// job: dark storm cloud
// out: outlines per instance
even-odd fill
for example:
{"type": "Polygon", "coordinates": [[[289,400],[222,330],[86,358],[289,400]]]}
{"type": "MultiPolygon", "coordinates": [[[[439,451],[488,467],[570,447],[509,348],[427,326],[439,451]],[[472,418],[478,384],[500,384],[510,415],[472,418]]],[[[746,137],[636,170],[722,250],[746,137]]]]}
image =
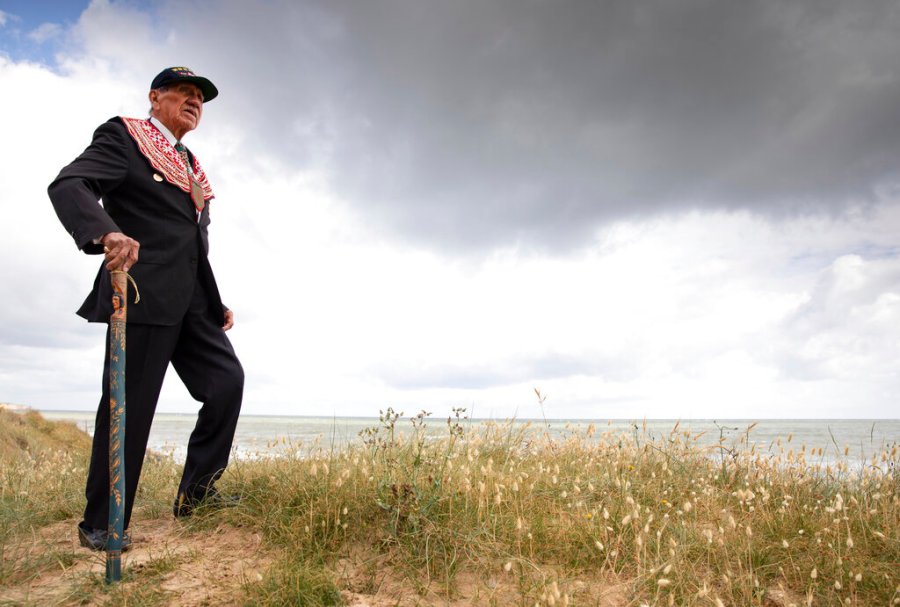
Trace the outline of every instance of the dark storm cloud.
{"type": "Polygon", "coordinates": [[[900,4],[892,0],[835,0],[718,2],[713,0],[671,1],[552,2],[509,0],[486,2],[379,2],[272,3],[252,15],[239,3],[223,7],[197,27],[233,43],[233,56],[210,53],[209,62],[220,61],[223,82],[255,93],[217,103],[239,112],[255,132],[255,143],[295,167],[325,162],[332,171],[334,189],[377,225],[416,240],[447,246],[503,245],[521,241],[554,245],[579,243],[604,221],[693,207],[744,207],[768,213],[839,209],[849,201],[873,201],[877,188],[897,183],[900,138],[900,4]]]}

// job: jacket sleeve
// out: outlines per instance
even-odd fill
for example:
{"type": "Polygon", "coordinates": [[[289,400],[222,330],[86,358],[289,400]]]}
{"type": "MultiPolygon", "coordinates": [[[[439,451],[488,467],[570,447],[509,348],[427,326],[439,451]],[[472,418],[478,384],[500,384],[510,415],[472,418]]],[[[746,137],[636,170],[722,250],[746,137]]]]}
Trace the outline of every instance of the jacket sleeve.
{"type": "Polygon", "coordinates": [[[95,132],[91,143],[80,156],[62,170],[48,188],[49,197],[62,224],[75,241],[77,247],[86,253],[95,254],[102,253],[102,246],[93,242],[107,233],[121,231],[103,207],[98,202],[105,194],[113,190],[125,179],[128,169],[127,141],[124,126],[114,120],[102,124],[95,132]]]}

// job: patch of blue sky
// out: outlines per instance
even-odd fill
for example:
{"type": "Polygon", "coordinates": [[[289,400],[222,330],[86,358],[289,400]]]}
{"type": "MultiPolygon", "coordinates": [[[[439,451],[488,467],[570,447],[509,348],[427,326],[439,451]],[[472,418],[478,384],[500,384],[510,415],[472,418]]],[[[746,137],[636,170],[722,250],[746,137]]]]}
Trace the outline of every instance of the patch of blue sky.
{"type": "Polygon", "coordinates": [[[56,64],[55,56],[62,47],[69,31],[89,4],[89,0],[0,0],[0,54],[14,61],[29,61],[52,67],[56,64]]]}

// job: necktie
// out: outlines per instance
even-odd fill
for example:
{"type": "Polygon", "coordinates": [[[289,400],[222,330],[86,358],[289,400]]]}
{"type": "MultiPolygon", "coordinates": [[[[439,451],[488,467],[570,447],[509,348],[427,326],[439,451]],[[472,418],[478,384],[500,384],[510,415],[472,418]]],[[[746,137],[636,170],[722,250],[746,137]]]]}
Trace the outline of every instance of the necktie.
{"type": "Polygon", "coordinates": [[[174,145],[175,149],[179,154],[184,162],[187,168],[189,174],[192,175],[193,173],[185,146],[179,141],[174,145]]]}
{"type": "Polygon", "coordinates": [[[194,178],[193,169],[185,146],[179,141],[174,146],[176,151],[178,152],[187,168],[188,177],[191,185],[191,197],[197,212],[199,222],[199,215],[203,210],[205,203],[202,187],[194,178]]]}

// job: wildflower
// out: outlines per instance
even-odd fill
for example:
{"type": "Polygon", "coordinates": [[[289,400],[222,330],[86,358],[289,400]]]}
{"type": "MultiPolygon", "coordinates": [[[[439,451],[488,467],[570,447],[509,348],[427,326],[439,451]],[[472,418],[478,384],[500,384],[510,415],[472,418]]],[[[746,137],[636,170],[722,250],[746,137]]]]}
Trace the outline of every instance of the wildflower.
{"type": "Polygon", "coordinates": [[[504,564],[503,568],[505,572],[509,572],[510,571],[512,567],[512,563],[510,562],[508,562],[504,564]]]}
{"type": "Polygon", "coordinates": [[[814,567],[810,573],[810,578],[812,579],[816,579],[817,577],[817,569],[815,568],[814,567]]]}

